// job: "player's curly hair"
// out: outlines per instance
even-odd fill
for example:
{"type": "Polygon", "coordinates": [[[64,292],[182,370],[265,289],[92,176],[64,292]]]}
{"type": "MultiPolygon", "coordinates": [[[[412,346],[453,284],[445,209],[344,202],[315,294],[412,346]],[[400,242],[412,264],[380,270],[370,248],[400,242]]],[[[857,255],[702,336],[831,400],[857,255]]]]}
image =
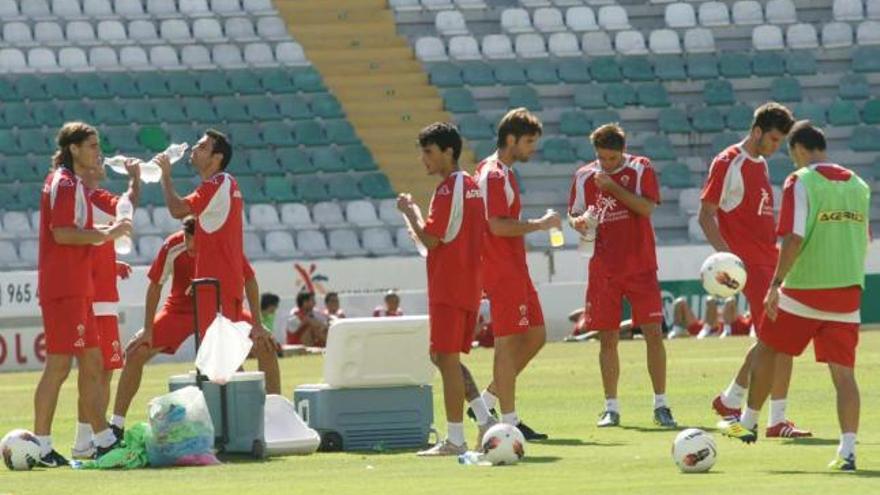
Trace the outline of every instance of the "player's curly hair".
{"type": "Polygon", "coordinates": [[[97,136],[98,132],[96,128],[83,122],[67,122],[60,129],[56,137],[57,149],[52,158],[52,164],[53,168],[64,167],[72,170],[73,164],[73,157],[69,147],[74,144],[78,145],[82,143],[91,136],[97,136]]]}

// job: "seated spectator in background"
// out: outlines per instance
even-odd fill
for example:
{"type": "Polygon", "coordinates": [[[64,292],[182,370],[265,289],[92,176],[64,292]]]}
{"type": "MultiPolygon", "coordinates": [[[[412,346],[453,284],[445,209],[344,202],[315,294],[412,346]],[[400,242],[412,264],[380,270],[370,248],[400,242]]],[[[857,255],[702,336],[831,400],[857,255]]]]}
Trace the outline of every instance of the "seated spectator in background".
{"type": "Polygon", "coordinates": [[[340,303],[338,293],[334,292],[328,292],[325,296],[325,307],[322,312],[331,325],[335,319],[346,318],[344,311],[340,306],[340,303]]]}
{"type": "Polygon", "coordinates": [[[752,333],[753,327],[752,317],[749,311],[743,315],[738,315],[737,301],[735,297],[731,297],[726,300],[722,312],[722,319],[723,323],[722,328],[721,337],[734,336],[748,336],[752,333]]]}
{"type": "Polygon", "coordinates": [[[311,292],[302,292],[297,295],[296,308],[292,310],[287,322],[287,345],[303,345],[307,347],[324,347],[326,343],[328,327],[326,319],[319,313],[315,313],[315,295],[311,292]]]}
{"type": "Polygon", "coordinates": [[[271,332],[274,331],[275,319],[277,310],[280,303],[280,299],[278,295],[271,293],[265,293],[261,295],[261,317],[263,326],[271,332]]]}
{"type": "Polygon", "coordinates": [[[672,330],[668,335],[669,339],[680,337],[691,336],[695,336],[699,339],[721,333],[721,328],[718,309],[719,301],[717,298],[709,296],[706,300],[706,311],[705,320],[700,319],[694,314],[687,301],[683,296],[675,300],[673,304],[673,326],[672,330]]]}
{"type": "Polygon", "coordinates": [[[374,309],[373,316],[376,317],[390,317],[403,316],[403,311],[400,307],[400,296],[393,290],[389,290],[386,294],[384,300],[384,306],[378,306],[374,309]]]}
{"type": "Polygon", "coordinates": [[[492,331],[492,326],[490,308],[490,301],[484,291],[480,304],[477,324],[474,333],[474,340],[471,347],[481,347],[490,348],[494,347],[494,335],[492,331]]]}
{"type": "MultiPolygon", "coordinates": [[[[579,342],[598,339],[599,331],[588,331],[588,316],[589,312],[584,310],[587,308],[579,308],[569,313],[568,318],[573,324],[572,334],[564,338],[564,342],[579,342]]],[[[638,327],[633,327],[631,318],[620,322],[619,327],[619,339],[624,340],[632,340],[637,335],[642,335],[642,330],[638,327]]],[[[668,333],[668,328],[664,320],[661,324],[661,329],[663,333],[668,333]]]]}
{"type": "Polygon", "coordinates": [[[588,312],[583,308],[578,308],[570,313],[568,317],[569,321],[573,323],[573,327],[571,336],[575,337],[581,335],[588,333],[587,326],[587,322],[588,312]]]}

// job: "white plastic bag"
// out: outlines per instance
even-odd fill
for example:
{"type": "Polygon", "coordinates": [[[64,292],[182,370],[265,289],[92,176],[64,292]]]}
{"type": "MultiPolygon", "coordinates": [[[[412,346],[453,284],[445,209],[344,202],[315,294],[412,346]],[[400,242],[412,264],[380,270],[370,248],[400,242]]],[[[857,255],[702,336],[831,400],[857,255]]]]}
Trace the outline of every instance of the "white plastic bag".
{"type": "Polygon", "coordinates": [[[200,459],[204,462],[208,456],[217,462],[213,455],[214,435],[213,423],[202,391],[194,386],[189,386],[152,399],[148,405],[148,416],[151,433],[146,439],[147,453],[151,466],[163,466],[189,462],[192,463],[193,459],[200,459]]]}
{"type": "Polygon", "coordinates": [[[195,362],[196,367],[211,381],[218,384],[225,384],[240,367],[247,357],[253,345],[249,335],[251,325],[246,322],[233,322],[219,313],[207,330],[199,348],[195,362]]]}

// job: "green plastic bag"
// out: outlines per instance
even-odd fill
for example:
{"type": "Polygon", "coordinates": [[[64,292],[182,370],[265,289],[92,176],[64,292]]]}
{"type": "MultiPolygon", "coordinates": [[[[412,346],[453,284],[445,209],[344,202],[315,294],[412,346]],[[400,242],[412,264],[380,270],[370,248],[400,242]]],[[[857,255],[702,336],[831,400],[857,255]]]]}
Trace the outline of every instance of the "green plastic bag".
{"type": "Polygon", "coordinates": [[[125,431],[124,445],[109,452],[96,461],[85,461],[73,467],[79,469],[135,469],[149,466],[146,448],[146,443],[151,436],[150,426],[146,423],[142,422],[136,424],[125,431]]]}

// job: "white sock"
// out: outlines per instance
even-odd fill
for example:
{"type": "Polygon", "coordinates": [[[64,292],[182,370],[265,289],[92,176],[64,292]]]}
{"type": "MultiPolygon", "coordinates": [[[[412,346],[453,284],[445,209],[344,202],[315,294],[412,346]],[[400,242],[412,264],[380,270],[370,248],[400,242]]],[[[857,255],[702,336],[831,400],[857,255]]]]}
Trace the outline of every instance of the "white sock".
{"type": "Polygon", "coordinates": [[[110,424],[114,426],[116,426],[120,428],[124,428],[125,426],[125,417],[119,415],[113,414],[110,420],[110,424]]]}
{"type": "Polygon", "coordinates": [[[91,425],[87,423],[77,423],[76,433],[75,437],[74,446],[79,450],[87,448],[92,441],[93,433],[91,425]]]}
{"type": "Polygon", "coordinates": [[[94,435],[96,447],[108,447],[112,445],[116,442],[116,437],[110,428],[107,428],[102,431],[94,435]]]}
{"type": "Polygon", "coordinates": [[[53,449],[52,442],[52,438],[50,434],[45,436],[36,436],[40,444],[41,450],[41,457],[49,454],[53,449]]]}
{"type": "Polygon", "coordinates": [[[747,407],[740,420],[740,423],[745,427],[750,430],[754,430],[757,425],[760,412],[747,407]]]}
{"type": "Polygon", "coordinates": [[[482,392],[481,396],[487,408],[487,409],[491,409],[495,407],[498,401],[497,397],[493,394],[487,389],[482,392]]]}
{"type": "Polygon", "coordinates": [[[502,423],[511,425],[516,426],[519,424],[519,419],[515,411],[506,414],[502,414],[502,423]]]}
{"type": "Polygon", "coordinates": [[[747,389],[739,386],[734,379],[727,388],[721,395],[721,401],[726,407],[733,408],[740,408],[746,393],[747,389]]]}
{"type": "Polygon", "coordinates": [[[847,458],[852,455],[855,455],[856,437],[856,433],[843,433],[840,438],[840,443],[838,449],[838,455],[844,458],[847,458]]]}
{"type": "Polygon", "coordinates": [[[469,402],[469,405],[474,413],[476,418],[477,423],[480,425],[485,425],[489,419],[490,416],[488,408],[485,402],[482,398],[483,397],[479,397],[469,402]]]}
{"type": "Polygon", "coordinates": [[[681,335],[685,335],[687,333],[684,328],[679,325],[673,325],[672,330],[668,333],[667,338],[671,339],[681,335]]]}
{"type": "Polygon", "coordinates": [[[463,423],[447,423],[447,439],[453,444],[457,446],[461,446],[465,444],[464,434],[463,423]]]}
{"type": "Polygon", "coordinates": [[[697,339],[702,339],[707,337],[711,335],[713,331],[712,326],[711,328],[708,324],[704,324],[697,336],[697,339]]]}
{"type": "Polygon", "coordinates": [[[605,403],[605,410],[619,413],[619,406],[618,399],[614,398],[606,398],[605,403]]]}
{"type": "Polygon", "coordinates": [[[666,395],[664,394],[655,394],[654,396],[653,405],[654,409],[662,407],[668,407],[666,395]]]}
{"type": "Polygon", "coordinates": [[[723,327],[721,337],[722,338],[730,336],[732,334],[732,330],[731,325],[727,324],[724,324],[723,327]]]}
{"type": "Polygon", "coordinates": [[[782,422],[785,420],[786,399],[781,399],[779,400],[771,400],[769,405],[769,409],[768,426],[773,426],[782,422]]]}

